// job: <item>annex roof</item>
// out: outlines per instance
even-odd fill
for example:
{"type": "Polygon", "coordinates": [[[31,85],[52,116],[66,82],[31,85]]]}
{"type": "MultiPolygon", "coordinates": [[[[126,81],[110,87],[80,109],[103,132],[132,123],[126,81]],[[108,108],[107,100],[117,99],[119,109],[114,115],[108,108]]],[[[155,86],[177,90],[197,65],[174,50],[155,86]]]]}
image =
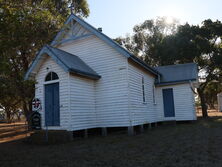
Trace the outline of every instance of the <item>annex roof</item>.
{"type": "Polygon", "coordinates": [[[33,71],[35,71],[38,67],[40,63],[43,59],[43,55],[45,55],[45,54],[49,56],[66,71],[72,73],[86,77],[93,79],[98,79],[102,76],[100,76],[90,67],[83,61],[77,56],[74,55],[57,48],[47,45],[45,45],[41,50],[33,62],[25,76],[25,79],[29,79],[32,75],[33,71]]]}
{"type": "Polygon", "coordinates": [[[182,64],[172,65],[162,66],[156,67],[156,69],[160,74],[161,72],[160,82],[155,81],[157,85],[166,85],[174,83],[180,83],[192,81],[197,80],[197,76],[198,74],[197,69],[197,65],[194,63],[188,63],[186,64],[182,64]]]}

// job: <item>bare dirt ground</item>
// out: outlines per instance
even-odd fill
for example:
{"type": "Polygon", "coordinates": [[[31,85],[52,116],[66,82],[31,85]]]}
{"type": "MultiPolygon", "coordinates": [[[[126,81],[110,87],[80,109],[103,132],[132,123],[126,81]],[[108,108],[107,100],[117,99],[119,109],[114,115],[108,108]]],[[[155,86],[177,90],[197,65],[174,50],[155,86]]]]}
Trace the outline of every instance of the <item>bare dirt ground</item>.
{"type": "MultiPolygon", "coordinates": [[[[208,115],[209,117],[222,116],[222,112],[220,112],[216,110],[208,110],[208,115]]],[[[202,113],[200,109],[198,110],[197,111],[197,116],[200,117],[202,116],[202,113]]]]}
{"type": "Polygon", "coordinates": [[[40,145],[28,144],[21,140],[17,140],[12,142],[8,142],[0,143],[0,166],[3,167],[41,167],[46,167],[50,166],[57,167],[86,167],[90,166],[103,167],[123,167],[127,166],[132,167],[202,167],[222,167],[222,116],[215,116],[208,119],[199,118],[197,122],[191,123],[192,122],[178,123],[175,125],[160,125],[150,130],[145,130],[144,134],[140,134],[133,136],[127,136],[126,131],[111,133],[107,137],[95,136],[91,136],[87,139],[76,139],[75,141],[63,144],[51,145],[40,145]]]}
{"type": "Polygon", "coordinates": [[[27,138],[25,137],[29,136],[29,132],[27,132],[27,127],[25,123],[26,122],[18,122],[14,123],[9,123],[11,124],[5,123],[0,123],[0,143],[3,143],[12,141],[27,138]]]}

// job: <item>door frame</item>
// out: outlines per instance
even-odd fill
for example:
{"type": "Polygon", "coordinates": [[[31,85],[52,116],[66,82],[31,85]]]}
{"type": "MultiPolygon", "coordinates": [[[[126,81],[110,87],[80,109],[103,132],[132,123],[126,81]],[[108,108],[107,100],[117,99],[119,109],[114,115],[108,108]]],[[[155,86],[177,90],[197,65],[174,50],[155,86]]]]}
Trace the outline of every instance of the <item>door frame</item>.
{"type": "Polygon", "coordinates": [[[163,118],[165,121],[169,121],[176,120],[176,113],[175,104],[174,93],[174,89],[171,87],[166,87],[168,88],[163,88],[161,89],[162,93],[162,97],[163,111],[163,118]],[[172,90],[173,100],[174,114],[174,116],[172,117],[165,117],[164,101],[163,94],[163,90],[166,89],[171,89],[172,90]]]}
{"type": "MultiPolygon", "coordinates": [[[[45,119],[46,117],[45,112],[46,114],[45,109],[45,85],[48,85],[58,83],[59,85],[59,104],[60,102],[60,79],[56,79],[58,80],[46,81],[44,81],[43,84],[43,91],[44,89],[43,94],[43,101],[44,107],[43,105],[44,110],[43,114],[44,112],[44,126],[46,127],[46,120],[45,119]]],[[[55,126],[47,126],[48,127],[53,127],[53,128],[57,127],[61,127],[61,119],[60,108],[60,104],[59,107],[59,113],[60,117],[59,115],[60,121],[59,125],[55,126]]]]}

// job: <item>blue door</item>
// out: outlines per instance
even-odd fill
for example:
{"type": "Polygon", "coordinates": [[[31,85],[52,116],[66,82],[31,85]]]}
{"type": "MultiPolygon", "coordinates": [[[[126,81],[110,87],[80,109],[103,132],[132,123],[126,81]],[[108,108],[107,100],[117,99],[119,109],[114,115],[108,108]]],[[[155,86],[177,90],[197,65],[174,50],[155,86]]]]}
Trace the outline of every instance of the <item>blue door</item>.
{"type": "Polygon", "coordinates": [[[175,117],[175,111],[174,104],[173,89],[171,88],[167,89],[163,89],[162,92],[163,96],[164,112],[164,116],[167,117],[175,117]]]}
{"type": "Polygon", "coordinates": [[[59,97],[59,83],[52,83],[54,84],[49,84],[45,85],[45,125],[48,126],[59,126],[60,124],[60,120],[59,97]]]}

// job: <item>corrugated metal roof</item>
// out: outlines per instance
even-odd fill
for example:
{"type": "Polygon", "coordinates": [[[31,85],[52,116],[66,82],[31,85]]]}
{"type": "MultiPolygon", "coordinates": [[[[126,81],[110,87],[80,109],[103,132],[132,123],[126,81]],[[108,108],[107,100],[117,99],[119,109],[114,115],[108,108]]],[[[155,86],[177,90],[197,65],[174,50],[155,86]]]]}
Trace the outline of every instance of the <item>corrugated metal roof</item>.
{"type": "Polygon", "coordinates": [[[197,69],[197,65],[194,63],[188,63],[186,64],[180,64],[174,65],[162,66],[156,67],[156,70],[160,72],[161,74],[160,83],[156,82],[157,85],[164,85],[168,83],[179,83],[196,80],[197,78],[197,73],[198,75],[197,69]]]}
{"type": "Polygon", "coordinates": [[[62,50],[57,48],[55,48],[51,46],[46,45],[46,46],[58,59],[60,61],[66,66],[67,66],[69,72],[75,73],[81,75],[92,78],[97,79],[101,78],[100,77],[97,73],[82,60],[79,57],[62,50]]]}
{"type": "MultiPolygon", "coordinates": [[[[131,53],[127,50],[121,46],[116,42],[107,36],[91,25],[89,24],[85,21],[77,16],[73,14],[71,14],[65,23],[66,24],[68,24],[73,18],[76,21],[85,28],[90,31],[98,37],[107,43],[112,47],[114,48],[122,54],[134,61],[134,62],[138,64],[144,68],[148,71],[157,76],[158,75],[158,71],[151,67],[143,61],[138,58],[131,53]]],[[[64,31],[63,30],[63,28],[56,36],[54,40],[51,43],[51,45],[53,45],[57,39],[58,37],[59,39],[60,32],[64,31]]]]}
{"type": "Polygon", "coordinates": [[[102,77],[99,75],[90,67],[77,56],[74,55],[57,48],[55,48],[51,46],[45,45],[40,51],[37,55],[26,73],[24,78],[25,80],[29,79],[35,75],[36,71],[40,67],[39,64],[41,64],[44,59],[44,56],[47,55],[49,56],[59,65],[67,72],[75,73],[76,74],[93,79],[98,79],[102,77]]]}

